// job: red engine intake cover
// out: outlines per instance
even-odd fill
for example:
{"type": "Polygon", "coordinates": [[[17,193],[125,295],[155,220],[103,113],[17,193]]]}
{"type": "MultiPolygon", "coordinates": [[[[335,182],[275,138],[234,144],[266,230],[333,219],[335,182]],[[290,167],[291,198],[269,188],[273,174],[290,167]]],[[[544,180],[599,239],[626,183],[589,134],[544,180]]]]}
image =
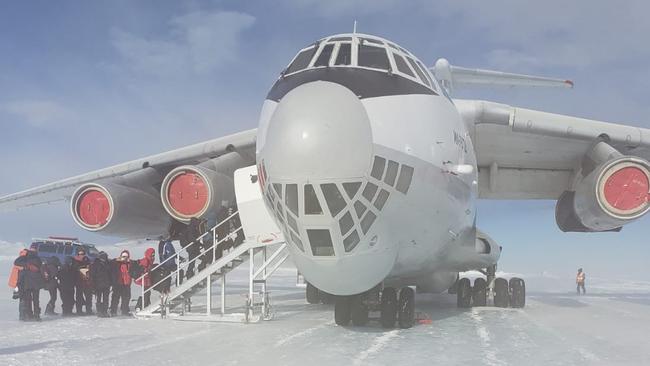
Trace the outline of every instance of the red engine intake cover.
{"type": "Polygon", "coordinates": [[[186,171],[175,176],[168,185],[167,194],[167,198],[172,209],[183,216],[194,216],[201,212],[207,205],[209,196],[207,184],[200,175],[194,172],[186,171]]]}

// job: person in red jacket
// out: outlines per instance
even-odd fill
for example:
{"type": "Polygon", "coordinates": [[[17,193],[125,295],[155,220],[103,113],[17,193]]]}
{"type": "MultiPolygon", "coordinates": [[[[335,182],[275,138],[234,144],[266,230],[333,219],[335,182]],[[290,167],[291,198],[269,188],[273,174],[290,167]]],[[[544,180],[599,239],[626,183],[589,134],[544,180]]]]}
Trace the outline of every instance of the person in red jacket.
{"type": "Polygon", "coordinates": [[[129,308],[129,303],[131,296],[131,287],[133,267],[135,264],[137,267],[137,262],[130,260],[130,254],[128,250],[121,251],[120,257],[114,259],[111,263],[113,278],[110,310],[111,316],[117,316],[117,308],[121,299],[121,307],[120,307],[122,315],[131,315],[129,308]]]}
{"type": "MultiPolygon", "coordinates": [[[[144,257],[138,261],[138,265],[139,264],[143,273],[141,277],[134,280],[137,285],[144,286],[145,290],[150,288],[153,285],[151,281],[151,271],[154,265],[155,259],[155,252],[154,248],[147,248],[145,252],[144,257]]],[[[144,295],[144,307],[150,306],[151,291],[147,291],[144,295]]],[[[135,308],[142,309],[142,299],[140,295],[135,308]]]]}

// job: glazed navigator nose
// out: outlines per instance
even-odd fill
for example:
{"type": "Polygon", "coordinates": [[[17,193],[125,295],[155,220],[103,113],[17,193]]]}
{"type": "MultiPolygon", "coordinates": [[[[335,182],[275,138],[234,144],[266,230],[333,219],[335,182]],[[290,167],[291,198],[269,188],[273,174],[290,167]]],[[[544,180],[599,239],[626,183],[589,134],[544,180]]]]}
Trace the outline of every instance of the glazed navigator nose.
{"type": "Polygon", "coordinates": [[[298,177],[313,179],[346,178],[362,176],[368,169],[372,155],[372,132],[368,116],[363,105],[357,96],[348,89],[336,83],[317,81],[299,86],[286,94],[277,107],[270,121],[265,145],[261,155],[265,163],[268,174],[275,179],[294,179],[298,177]]]}

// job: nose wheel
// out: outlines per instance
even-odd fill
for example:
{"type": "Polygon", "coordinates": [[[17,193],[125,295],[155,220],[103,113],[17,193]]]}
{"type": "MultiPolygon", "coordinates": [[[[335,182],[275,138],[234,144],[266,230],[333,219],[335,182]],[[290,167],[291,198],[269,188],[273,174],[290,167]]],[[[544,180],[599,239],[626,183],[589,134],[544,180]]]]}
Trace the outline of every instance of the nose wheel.
{"type": "Polygon", "coordinates": [[[335,312],[335,324],[342,326],[347,326],[351,323],[355,326],[364,326],[368,324],[371,319],[377,319],[384,328],[393,328],[397,324],[401,328],[411,328],[415,323],[415,293],[413,289],[409,287],[403,287],[399,292],[399,297],[396,289],[391,287],[386,287],[381,291],[377,288],[362,294],[347,296],[336,296],[334,314],[335,312]],[[376,315],[370,316],[372,314],[379,312],[378,318],[376,315]]]}

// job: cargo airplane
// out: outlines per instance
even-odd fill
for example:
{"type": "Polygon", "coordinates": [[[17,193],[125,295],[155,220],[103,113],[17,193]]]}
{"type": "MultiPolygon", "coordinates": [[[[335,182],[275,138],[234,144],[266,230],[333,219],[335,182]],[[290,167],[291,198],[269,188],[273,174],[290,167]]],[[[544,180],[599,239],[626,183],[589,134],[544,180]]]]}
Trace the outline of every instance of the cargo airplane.
{"type": "Polygon", "coordinates": [[[647,214],[650,185],[650,130],[526,109],[487,101],[451,99],[454,89],[470,84],[547,87],[573,87],[571,81],[452,66],[443,58],[429,68],[407,49],[377,36],[354,33],[329,36],[302,48],[281,73],[263,103],[258,128],[84,174],[0,198],[0,209],[7,210],[68,199],[74,221],[86,230],[119,237],[144,237],[166,233],[172,221],[185,223],[192,217],[213,219],[217,210],[234,202],[233,171],[256,164],[265,206],[287,239],[292,260],[309,283],[306,294],[310,302],[318,301],[319,294],[334,295],[336,324],[364,325],[370,311],[379,310],[381,323],[386,327],[414,325],[414,292],[456,291],[458,307],[482,306],[523,307],[526,301],[524,280],[494,278],[502,247],[476,227],[476,203],[478,199],[555,199],[557,227],[566,232],[594,232],[615,231],[647,214]],[[459,271],[481,270],[487,278],[458,279],[459,271]]]}

